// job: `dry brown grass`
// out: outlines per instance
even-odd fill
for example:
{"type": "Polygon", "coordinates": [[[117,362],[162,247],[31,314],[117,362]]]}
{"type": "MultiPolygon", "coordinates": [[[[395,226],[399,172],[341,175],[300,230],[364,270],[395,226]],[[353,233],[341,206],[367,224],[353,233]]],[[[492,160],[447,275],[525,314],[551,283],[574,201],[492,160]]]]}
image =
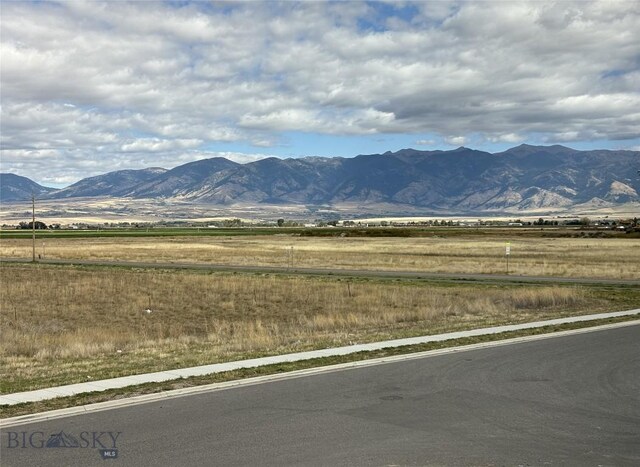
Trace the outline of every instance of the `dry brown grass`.
{"type": "MultiPolygon", "coordinates": [[[[506,269],[505,246],[509,239],[501,236],[490,236],[411,238],[327,238],[284,236],[250,237],[73,238],[47,239],[44,248],[39,240],[37,244],[39,254],[45,253],[47,258],[71,258],[78,259],[212,263],[219,264],[287,266],[290,252],[293,247],[293,261],[296,267],[309,267],[392,270],[408,270],[455,273],[504,273],[506,269]]],[[[512,274],[551,276],[631,279],[640,278],[640,240],[620,238],[519,238],[511,240],[511,253],[509,269],[512,274]]],[[[1,239],[0,256],[29,258],[31,254],[31,241],[27,239],[1,239]]]]}
{"type": "Polygon", "coordinates": [[[409,335],[438,332],[506,322],[522,322],[567,313],[600,309],[604,303],[590,298],[582,288],[536,287],[505,288],[496,286],[437,286],[416,282],[352,282],[293,277],[246,275],[200,274],[187,272],[14,266],[4,265],[0,270],[0,378],[4,392],[26,387],[32,388],[60,381],[67,382],[222,361],[257,354],[287,352],[409,335]]]}

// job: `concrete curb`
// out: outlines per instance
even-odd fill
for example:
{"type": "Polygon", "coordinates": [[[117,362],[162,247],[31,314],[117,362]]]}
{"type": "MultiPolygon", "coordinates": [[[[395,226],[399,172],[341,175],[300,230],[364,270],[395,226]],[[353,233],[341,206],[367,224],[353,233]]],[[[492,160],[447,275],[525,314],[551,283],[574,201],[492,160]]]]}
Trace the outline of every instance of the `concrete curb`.
{"type": "Polygon", "coordinates": [[[0,419],[0,429],[67,417],[82,414],[103,411],[204,393],[231,389],[242,387],[339,371],[423,358],[435,357],[448,354],[523,343],[624,327],[640,325],[640,320],[633,320],[619,323],[520,337],[426,351],[357,361],[298,370],[285,373],[278,373],[256,377],[184,388],[85,405],[66,408],[39,413],[18,416],[4,419],[0,419]]]}
{"type": "Polygon", "coordinates": [[[241,369],[252,368],[268,365],[294,362],[325,357],[339,356],[394,347],[398,347],[494,334],[549,326],[636,315],[640,313],[640,309],[626,311],[588,315],[511,325],[493,327],[435,335],[393,340],[288,354],[187,368],[143,374],[75,384],[37,390],[4,395],[0,395],[0,405],[13,405],[29,402],[33,402],[86,393],[156,382],[162,382],[195,376],[200,376],[241,369]]]}

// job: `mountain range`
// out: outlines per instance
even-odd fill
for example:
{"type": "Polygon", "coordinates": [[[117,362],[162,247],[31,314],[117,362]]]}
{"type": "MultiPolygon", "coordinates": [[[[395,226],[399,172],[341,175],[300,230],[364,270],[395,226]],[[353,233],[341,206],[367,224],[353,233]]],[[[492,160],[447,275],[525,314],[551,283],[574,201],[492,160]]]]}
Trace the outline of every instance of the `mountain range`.
{"type": "Polygon", "coordinates": [[[0,173],[0,202],[9,201],[30,200],[32,195],[38,198],[42,198],[56,191],[54,188],[44,187],[26,177],[10,173],[0,173]]]}
{"type": "Polygon", "coordinates": [[[426,211],[484,212],[549,210],[566,209],[579,205],[603,206],[640,201],[640,151],[610,150],[579,151],[562,146],[533,146],[524,144],[499,153],[490,153],[462,147],[448,151],[420,151],[411,149],[345,158],[310,157],[283,159],[271,157],[242,165],[223,158],[201,160],[181,165],[170,170],[156,168],[117,171],[85,179],[63,189],[55,190],[39,186],[28,179],[11,174],[1,174],[1,202],[30,199],[32,189],[38,197],[52,199],[104,196],[108,197],[155,198],[231,206],[237,204],[265,204],[338,205],[345,203],[364,205],[379,203],[422,208],[426,211]]]}

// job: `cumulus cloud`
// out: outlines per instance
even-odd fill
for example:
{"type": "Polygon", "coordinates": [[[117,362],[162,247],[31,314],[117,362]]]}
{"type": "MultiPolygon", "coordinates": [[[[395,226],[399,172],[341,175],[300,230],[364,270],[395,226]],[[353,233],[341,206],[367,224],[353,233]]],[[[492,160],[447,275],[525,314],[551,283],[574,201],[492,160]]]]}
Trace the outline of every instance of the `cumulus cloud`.
{"type": "Polygon", "coordinates": [[[525,140],[521,135],[514,133],[506,133],[508,134],[503,134],[491,136],[488,137],[488,140],[492,142],[499,142],[516,143],[521,142],[525,140]]]}
{"type": "Polygon", "coordinates": [[[184,139],[164,140],[156,138],[143,138],[141,139],[137,139],[122,145],[120,149],[124,152],[159,152],[177,149],[192,148],[200,146],[203,142],[201,140],[193,139],[184,139]]]}
{"type": "Polygon", "coordinates": [[[47,153],[51,164],[46,170],[53,177],[116,169],[113,164],[158,165],[207,152],[211,146],[236,143],[263,148],[285,144],[287,131],[329,135],[432,134],[455,146],[474,140],[516,143],[535,133],[544,142],[640,138],[640,106],[639,75],[640,11],[634,1],[412,2],[285,2],[281,3],[113,2],[3,2],[1,68],[2,165],[32,170],[28,175],[44,171],[35,164],[47,153]]]}
{"type": "Polygon", "coordinates": [[[453,136],[451,137],[445,137],[444,140],[447,144],[457,146],[462,146],[467,143],[467,138],[463,136],[453,136]]]}

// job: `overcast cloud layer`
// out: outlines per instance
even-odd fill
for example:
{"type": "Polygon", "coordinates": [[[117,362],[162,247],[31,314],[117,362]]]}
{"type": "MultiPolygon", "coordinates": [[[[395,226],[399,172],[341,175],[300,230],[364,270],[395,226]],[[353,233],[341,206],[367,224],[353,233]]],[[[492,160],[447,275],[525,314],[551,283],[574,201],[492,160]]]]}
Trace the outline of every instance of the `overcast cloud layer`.
{"type": "Polygon", "coordinates": [[[45,183],[68,183],[90,175],[119,169],[155,166],[172,167],[188,161],[220,155],[242,162],[281,152],[293,139],[309,145],[289,148],[300,155],[329,155],[314,138],[376,139],[386,135],[410,135],[414,147],[424,149],[480,143],[628,142],[617,147],[636,147],[640,139],[640,9],[637,1],[575,2],[449,2],[367,3],[353,2],[255,3],[63,2],[1,2],[1,95],[2,171],[16,172],[45,183]]]}

